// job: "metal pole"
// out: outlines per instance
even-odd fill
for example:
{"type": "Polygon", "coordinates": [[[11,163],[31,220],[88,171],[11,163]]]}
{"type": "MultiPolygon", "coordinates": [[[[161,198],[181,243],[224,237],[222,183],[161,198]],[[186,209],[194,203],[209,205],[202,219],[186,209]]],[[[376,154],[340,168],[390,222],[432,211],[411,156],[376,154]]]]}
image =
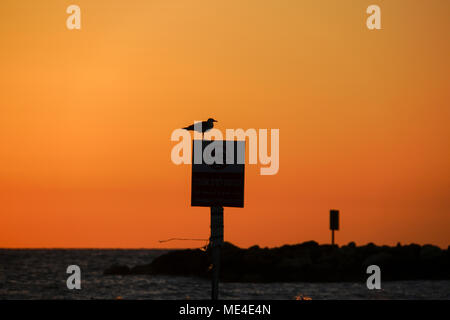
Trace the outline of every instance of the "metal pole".
{"type": "Polygon", "coordinates": [[[212,289],[211,296],[212,300],[218,300],[219,292],[219,283],[220,261],[220,248],[223,242],[223,207],[211,207],[211,231],[210,244],[212,263],[212,289]]]}

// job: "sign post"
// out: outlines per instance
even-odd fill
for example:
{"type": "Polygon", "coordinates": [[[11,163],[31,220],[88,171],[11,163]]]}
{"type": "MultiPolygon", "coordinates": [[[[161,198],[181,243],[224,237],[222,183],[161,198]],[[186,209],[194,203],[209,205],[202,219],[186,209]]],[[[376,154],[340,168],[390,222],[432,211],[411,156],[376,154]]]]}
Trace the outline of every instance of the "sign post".
{"type": "Polygon", "coordinates": [[[333,247],[335,243],[334,231],[336,230],[339,230],[339,210],[330,210],[330,229],[332,233],[332,243],[333,247]]]}
{"type": "Polygon", "coordinates": [[[244,207],[244,180],[245,158],[245,141],[193,140],[193,147],[192,177],[191,196],[191,206],[197,206],[210,207],[211,219],[211,231],[209,248],[211,255],[212,288],[211,297],[213,301],[219,299],[220,249],[223,243],[224,228],[223,217],[224,207],[244,207]],[[209,152],[214,161],[209,161],[212,159],[204,159],[204,153],[209,152]]]}
{"type": "Polygon", "coordinates": [[[210,243],[212,270],[212,291],[211,296],[212,300],[218,300],[219,286],[220,260],[220,249],[223,243],[223,207],[211,207],[211,230],[210,243]]]}

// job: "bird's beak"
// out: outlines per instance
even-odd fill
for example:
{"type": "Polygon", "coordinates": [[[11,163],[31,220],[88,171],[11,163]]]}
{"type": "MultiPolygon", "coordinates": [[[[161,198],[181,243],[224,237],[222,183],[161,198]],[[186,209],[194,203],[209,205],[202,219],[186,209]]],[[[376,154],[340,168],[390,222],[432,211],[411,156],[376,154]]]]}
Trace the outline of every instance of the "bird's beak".
{"type": "Polygon", "coordinates": [[[217,120],[213,120],[213,122],[219,122],[217,120]]]}

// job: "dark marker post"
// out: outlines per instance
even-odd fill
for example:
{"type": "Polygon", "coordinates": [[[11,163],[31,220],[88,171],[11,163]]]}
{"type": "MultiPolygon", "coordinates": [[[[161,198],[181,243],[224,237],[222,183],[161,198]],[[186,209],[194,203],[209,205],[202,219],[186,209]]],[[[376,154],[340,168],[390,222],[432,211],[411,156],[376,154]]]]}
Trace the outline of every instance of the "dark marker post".
{"type": "Polygon", "coordinates": [[[334,232],[335,230],[339,230],[339,210],[330,210],[330,229],[332,233],[332,243],[333,247],[335,243],[334,232]]]}

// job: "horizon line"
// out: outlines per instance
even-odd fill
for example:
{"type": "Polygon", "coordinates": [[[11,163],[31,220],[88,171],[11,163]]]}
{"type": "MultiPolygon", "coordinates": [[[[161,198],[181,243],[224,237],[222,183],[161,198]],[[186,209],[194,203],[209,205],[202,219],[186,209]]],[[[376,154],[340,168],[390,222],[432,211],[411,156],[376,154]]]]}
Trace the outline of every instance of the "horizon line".
{"type": "MultiPolygon", "coordinates": [[[[182,250],[195,249],[199,249],[202,247],[170,247],[166,248],[162,247],[157,248],[153,247],[1,247],[0,245],[0,250],[182,250]]],[[[339,247],[347,246],[353,242],[357,248],[358,247],[365,246],[371,244],[380,247],[386,246],[391,247],[395,247],[399,244],[402,246],[414,245],[418,245],[422,247],[428,245],[434,246],[439,248],[445,250],[450,248],[450,243],[447,247],[441,246],[436,244],[428,243],[421,244],[412,242],[406,243],[402,243],[399,241],[395,245],[382,244],[380,245],[373,242],[367,242],[367,243],[358,245],[355,241],[351,241],[345,244],[334,244],[339,247]]],[[[276,246],[261,246],[256,244],[246,247],[242,247],[238,246],[233,243],[228,241],[223,241],[229,243],[239,248],[244,249],[248,249],[252,247],[257,246],[262,249],[267,248],[272,249],[279,248],[285,246],[291,246],[298,245],[310,242],[315,242],[319,245],[331,245],[331,243],[320,243],[314,240],[308,240],[303,242],[293,243],[288,243],[276,246]]]]}

